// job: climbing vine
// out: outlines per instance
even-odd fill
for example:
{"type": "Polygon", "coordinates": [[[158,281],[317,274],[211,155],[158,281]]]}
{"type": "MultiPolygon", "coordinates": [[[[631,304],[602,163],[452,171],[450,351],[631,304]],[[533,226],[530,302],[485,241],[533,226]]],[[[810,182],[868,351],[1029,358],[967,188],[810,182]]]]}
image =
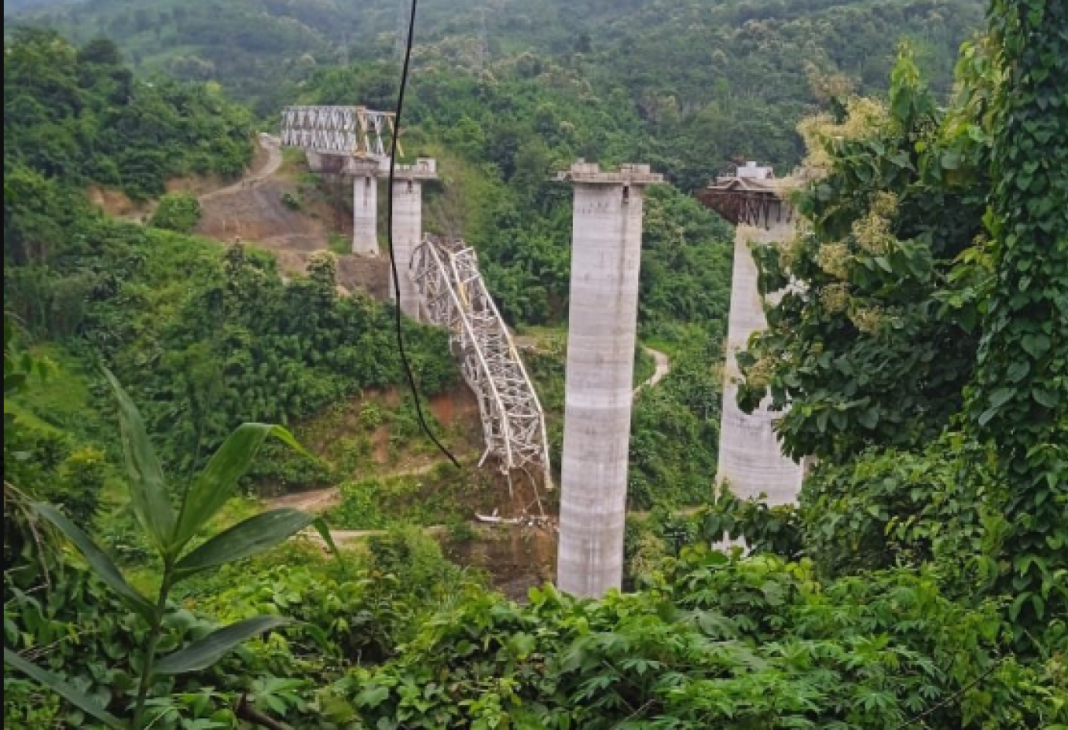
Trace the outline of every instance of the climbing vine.
{"type": "Polygon", "coordinates": [[[992,237],[997,281],[988,301],[969,404],[973,426],[996,443],[1004,467],[1015,485],[1007,512],[1013,529],[1006,547],[1012,562],[1013,618],[1019,613],[1022,625],[1032,625],[1068,610],[1068,597],[1062,587],[1068,582],[1068,412],[1068,56],[1068,5],[1046,0],[994,0],[989,18],[999,82],[994,94],[990,119],[992,188],[986,222],[992,237]]]}

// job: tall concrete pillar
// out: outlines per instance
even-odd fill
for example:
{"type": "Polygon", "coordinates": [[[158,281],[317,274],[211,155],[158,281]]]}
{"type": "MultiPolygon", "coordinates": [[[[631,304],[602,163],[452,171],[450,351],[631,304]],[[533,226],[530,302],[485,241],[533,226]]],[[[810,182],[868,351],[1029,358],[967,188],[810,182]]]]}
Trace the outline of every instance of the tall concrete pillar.
{"type": "MultiPolygon", "coordinates": [[[[393,209],[393,251],[398,272],[401,310],[414,319],[420,319],[420,306],[418,291],[411,276],[410,264],[415,248],[422,242],[422,181],[436,179],[436,161],[430,158],[418,158],[414,164],[395,165],[393,188],[391,192],[393,209]]],[[[395,298],[396,293],[391,285],[390,290],[391,298],[395,298]]]]}
{"type": "Polygon", "coordinates": [[[305,155],[309,171],[314,172],[322,172],[324,168],[323,156],[319,153],[311,149],[305,149],[305,155]]]}
{"type": "Polygon", "coordinates": [[[727,480],[733,493],[743,499],[766,493],[768,503],[773,505],[796,503],[803,475],[802,466],[783,455],[773,429],[773,422],[783,414],[767,410],[767,400],[751,414],[742,413],[737,404],[737,380],[740,376],[735,353],[745,348],[750,335],[766,328],[767,324],[757,284],[757,269],[748,244],[752,242],[765,244],[790,241],[794,234],[794,222],[786,219],[779,221],[771,220],[769,229],[739,225],[736,231],[723,400],[722,409],[717,481],[727,480]]]}
{"type": "MultiPolygon", "coordinates": [[[[421,243],[422,233],[421,200],[421,184],[419,180],[405,179],[394,180],[392,193],[393,199],[393,251],[399,279],[400,301],[401,311],[413,318],[419,319],[419,307],[418,292],[411,277],[410,264],[414,250],[421,243]]],[[[396,298],[396,291],[391,287],[391,297],[396,298]]]]}
{"type": "Polygon", "coordinates": [[[663,181],[645,165],[624,165],[617,172],[601,171],[597,165],[579,162],[558,177],[574,183],[574,210],[566,378],[557,587],[575,595],[596,597],[621,585],[633,371],[642,229],[643,186],[663,181]]]}
{"type": "Polygon", "coordinates": [[[360,161],[353,169],[353,230],[352,253],[373,256],[378,254],[377,224],[377,188],[378,164],[376,160],[360,161]]]}

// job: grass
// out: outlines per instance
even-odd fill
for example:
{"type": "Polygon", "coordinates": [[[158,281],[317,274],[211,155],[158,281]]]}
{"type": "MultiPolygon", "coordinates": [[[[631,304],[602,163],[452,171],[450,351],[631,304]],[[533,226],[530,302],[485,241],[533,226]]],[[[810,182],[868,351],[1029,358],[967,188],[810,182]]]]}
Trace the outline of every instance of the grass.
{"type": "Polygon", "coordinates": [[[444,524],[454,524],[467,520],[484,495],[487,484],[476,471],[470,469],[458,470],[450,464],[442,463],[426,473],[354,480],[341,485],[342,503],[327,514],[327,521],[335,528],[360,530],[386,529],[410,525],[426,527],[444,524]]]}
{"type": "Polygon", "coordinates": [[[307,172],[307,164],[304,151],[300,149],[287,147],[282,149],[282,164],[277,174],[281,176],[298,176],[303,173],[307,172]]]}
{"type": "Polygon", "coordinates": [[[351,253],[351,243],[346,235],[334,232],[328,233],[327,246],[330,251],[337,255],[347,255],[351,253]]]}
{"type": "Polygon", "coordinates": [[[49,372],[43,380],[35,380],[32,385],[21,392],[5,399],[5,413],[11,413],[28,425],[47,431],[69,433],[83,439],[98,440],[102,429],[106,432],[106,426],[91,405],[90,379],[74,356],[58,345],[32,347],[34,357],[49,362],[49,372]]]}
{"type": "MultiPolygon", "coordinates": [[[[669,340],[662,337],[651,337],[643,340],[641,344],[646,347],[662,352],[672,360],[677,359],[687,347],[687,343],[674,340],[669,340]]],[[[703,334],[698,331],[693,334],[696,339],[703,334]]]]}

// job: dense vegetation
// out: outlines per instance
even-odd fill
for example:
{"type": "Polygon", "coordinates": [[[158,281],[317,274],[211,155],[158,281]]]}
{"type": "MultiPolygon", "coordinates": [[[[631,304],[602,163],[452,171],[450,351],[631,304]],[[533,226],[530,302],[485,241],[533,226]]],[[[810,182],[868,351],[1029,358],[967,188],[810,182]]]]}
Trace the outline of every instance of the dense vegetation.
{"type": "MultiPolygon", "coordinates": [[[[558,325],[566,318],[570,218],[567,187],[549,181],[550,174],[580,156],[607,164],[628,160],[650,161],[687,192],[743,154],[787,166],[798,161],[801,149],[792,121],[853,83],[866,90],[883,87],[898,36],[912,37],[942,94],[948,93],[955,45],[979,22],[977,1],[933,4],[815,3],[802,7],[771,3],[593,4],[542,3],[537,20],[523,4],[429,6],[420,11],[405,150],[439,157],[445,176],[445,188],[429,193],[429,228],[462,237],[478,246],[489,285],[509,322],[519,325],[558,325]],[[677,49],[700,49],[700,62],[680,62],[677,49]],[[641,73],[629,59],[642,56],[641,73]]],[[[292,102],[353,103],[391,109],[397,89],[396,31],[400,18],[394,5],[242,1],[233,3],[162,3],[133,12],[111,0],[95,0],[38,16],[84,42],[105,33],[130,54],[136,68],[198,81],[214,80],[273,118],[279,105],[292,102]]],[[[660,393],[649,393],[637,404],[632,503],[700,501],[715,468],[718,374],[707,365],[718,360],[729,287],[729,229],[671,188],[653,191],[647,206],[640,337],[695,365],[676,368],[660,393]],[[669,436],[656,426],[670,413],[677,429],[669,436]]]]}
{"type": "MultiPolygon", "coordinates": [[[[111,45],[101,40],[77,51],[52,34],[27,30],[6,45],[4,94],[15,109],[40,110],[52,121],[45,123],[30,113],[5,115],[5,263],[5,305],[34,336],[103,360],[144,399],[150,425],[168,424],[165,461],[212,446],[239,420],[287,421],[313,414],[350,392],[401,381],[400,362],[391,341],[387,311],[369,301],[337,297],[334,261],[325,253],[310,268],[308,278],[285,285],[271,257],[236,245],[224,252],[216,245],[174,232],[190,230],[199,216],[199,205],[189,194],[164,194],[148,228],[116,221],[89,209],[82,185],[117,185],[132,195],[161,194],[166,179],[189,172],[231,175],[241,171],[252,155],[247,114],[222,99],[205,96],[204,86],[172,82],[151,85],[133,81],[111,45]],[[37,144],[37,135],[85,156],[59,159],[37,144]],[[132,96],[111,97],[115,77],[128,80],[132,96]],[[108,131],[97,134],[89,124],[97,124],[95,109],[106,115],[108,131]],[[72,101],[64,106],[56,97],[65,88],[72,101]],[[89,135],[77,145],[71,134],[89,135]],[[130,170],[145,172],[145,178],[133,178],[130,170]],[[135,160],[155,160],[141,168],[135,160]]],[[[454,376],[439,333],[412,329],[413,356],[425,392],[436,393],[454,376]]]]}
{"type": "MultiPolygon", "coordinates": [[[[673,375],[638,397],[632,446],[634,504],[656,507],[628,537],[628,593],[579,601],[545,586],[518,606],[485,587],[484,576],[448,563],[434,540],[411,528],[379,535],[335,558],[310,541],[254,555],[310,519],[287,511],[266,539],[238,526],[265,520],[247,500],[228,500],[254,449],[250,438],[237,461],[206,459],[241,421],[300,422],[364,388],[400,379],[385,307],[338,294],[333,257],[316,256],[307,276],[284,282],[271,258],[251,247],[219,245],[181,233],[195,213],[189,199],[166,197],[150,227],[109,219],[86,206],[81,185],[114,185],[106,163],[154,147],[152,136],[133,136],[127,148],[102,147],[103,162],[70,156],[71,178],[22,147],[33,138],[14,121],[5,159],[5,310],[5,430],[5,727],[300,728],[780,728],[1022,730],[1068,728],[1068,401],[1064,333],[1068,234],[1056,212],[1067,210],[1064,7],[1041,0],[995,1],[988,36],[963,50],[957,96],[943,109],[907,52],[897,61],[885,101],[836,92],[804,129],[817,178],[797,193],[806,222],[795,242],[757,251],[766,292],[791,284],[743,362],[748,406],[764,395],[791,406],[780,433],[790,452],[820,456],[796,511],[740,502],[721,492],[698,512],[674,513],[655,503],[692,502],[710,482],[719,393],[714,369],[724,329],[729,232],[674,187],[651,192],[647,207],[641,335],[673,356],[673,375]],[[745,537],[755,555],[726,554],[708,547],[723,536],[745,537]],[[127,398],[89,365],[105,364],[128,386],[127,398]]],[[[585,101],[563,66],[530,72],[531,57],[509,55],[490,80],[428,64],[455,47],[444,27],[414,93],[409,151],[438,153],[450,178],[431,202],[430,227],[463,234],[480,248],[493,287],[514,322],[549,325],[533,363],[551,406],[559,403],[561,340],[552,330],[566,309],[567,191],[545,182],[545,172],[581,154],[612,162],[652,149],[629,103],[585,101]]],[[[81,101],[53,112],[57,134],[77,128],[86,109],[105,110],[119,128],[142,107],[101,100],[122,67],[85,60],[55,36],[27,32],[6,44],[12,97],[31,101],[70,88],[81,101]],[[65,82],[49,86],[49,48],[75,59],[65,82]]],[[[394,527],[394,496],[440,518],[455,506],[405,476],[389,486],[354,480],[336,514],[356,527],[394,527]]],[[[367,63],[312,73],[302,93],[310,100],[387,102],[394,83],[383,65],[367,63]]],[[[198,98],[185,84],[141,86],[132,89],[193,115],[173,144],[175,167],[152,167],[157,185],[127,192],[155,196],[221,132],[167,94],[198,98]]],[[[442,334],[409,325],[408,338],[423,391],[439,391],[454,377],[442,334]]],[[[252,472],[304,484],[324,467],[262,450],[252,472]]],[[[222,136],[246,151],[243,114],[213,96],[222,136]]],[[[369,400],[359,412],[360,430],[394,417],[369,400]]],[[[575,63],[597,51],[605,30],[559,58],[575,63]]],[[[677,51],[647,15],[636,12],[667,55],[677,51]]],[[[551,45],[555,32],[530,23],[525,36],[551,45]]],[[[606,6],[599,16],[607,30],[627,22],[606,6]]],[[[285,433],[246,425],[239,434],[285,433]]],[[[716,11],[756,12],[753,2],[716,11]]]]}
{"type": "Polygon", "coordinates": [[[825,459],[801,496],[817,516],[837,513],[836,504],[877,497],[873,523],[842,510],[843,521],[820,530],[838,544],[871,545],[872,527],[921,549],[905,556],[889,541],[879,562],[923,562],[947,543],[969,557],[979,579],[1012,587],[1011,617],[1022,632],[1044,630],[1068,613],[1065,507],[1068,503],[1068,400],[1062,322],[1068,281],[1068,233],[1044,213],[1068,204],[1068,186],[1063,177],[1065,39],[1053,32],[1048,53],[1023,51],[1022,34],[1036,34],[1039,22],[1061,28],[1065,17],[1042,4],[994,6],[992,35],[984,45],[969,49],[960,67],[965,86],[951,111],[938,110],[908,56],[897,65],[888,105],[857,101],[842,108],[840,118],[814,120],[809,130],[817,147],[813,162],[826,165],[826,176],[801,194],[798,204],[810,222],[791,243],[761,250],[761,284],[769,292],[789,287],[741,364],[747,380],[742,404],[751,408],[768,393],[777,407],[791,406],[778,425],[784,448],[796,456],[814,454],[825,459]],[[928,494],[907,494],[917,483],[927,483],[928,494]],[[990,559],[990,542],[1005,556],[1003,562],[990,559]]]}
{"type": "Polygon", "coordinates": [[[241,171],[250,158],[250,117],[244,110],[227,103],[205,86],[162,80],[151,83],[138,80],[124,64],[115,44],[99,39],[77,49],[49,32],[18,28],[11,43],[5,43],[4,83],[5,183],[14,175],[15,194],[34,185],[30,171],[74,185],[92,183],[119,188],[135,198],[161,195],[167,178],[193,173],[233,176],[241,171]]]}
{"type": "MultiPolygon", "coordinates": [[[[701,184],[740,154],[786,166],[796,163],[803,149],[793,127],[813,101],[810,80],[820,96],[846,82],[865,94],[885,88],[897,41],[906,36],[915,44],[940,96],[949,93],[957,45],[981,23],[980,0],[911,0],[886,4],[872,0],[689,0],[671,3],[543,0],[534,6],[523,0],[460,0],[447,3],[424,3],[420,10],[414,78],[441,69],[494,83],[515,68],[526,77],[556,88],[568,88],[586,104],[608,108],[600,126],[625,128],[640,157],[671,173],[687,189],[701,184]]],[[[136,69],[198,81],[215,80],[266,115],[292,100],[314,75],[337,65],[377,63],[397,57],[399,29],[404,27],[403,6],[391,0],[351,3],[338,0],[239,0],[190,3],[168,0],[132,10],[123,0],[90,0],[31,16],[34,20],[48,22],[83,44],[99,36],[111,37],[130,55],[136,69]]],[[[392,65],[385,98],[370,96],[361,101],[383,109],[392,98],[396,67],[392,65]]]]}

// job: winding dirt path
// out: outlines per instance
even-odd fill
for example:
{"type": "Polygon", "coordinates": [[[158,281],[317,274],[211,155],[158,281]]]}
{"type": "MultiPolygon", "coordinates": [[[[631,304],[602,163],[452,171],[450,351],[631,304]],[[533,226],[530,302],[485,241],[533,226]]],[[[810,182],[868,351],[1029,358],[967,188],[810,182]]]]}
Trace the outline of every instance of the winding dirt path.
{"type": "Polygon", "coordinates": [[[243,191],[251,187],[276,173],[281,166],[283,160],[281,150],[280,140],[264,133],[260,133],[257,138],[257,143],[259,147],[267,152],[267,158],[263,165],[255,170],[250,170],[244,177],[232,184],[205,194],[198,197],[201,202],[229,195],[243,191]]]}
{"type": "MultiPolygon", "coordinates": [[[[344,233],[345,224],[325,201],[317,198],[296,207],[286,204],[285,200],[299,200],[302,196],[300,183],[282,170],[283,157],[280,139],[261,133],[257,138],[258,152],[252,168],[238,181],[199,196],[202,214],[195,233],[226,243],[236,240],[253,241],[256,247],[274,253],[283,276],[304,275],[311,256],[327,249],[331,233],[344,233]],[[336,218],[332,226],[327,222],[336,218]]],[[[347,254],[338,256],[338,282],[346,293],[361,290],[379,300],[388,296],[388,260],[384,257],[367,257],[347,254]]]]}
{"type": "Polygon", "coordinates": [[[653,375],[634,389],[634,395],[637,395],[643,389],[656,386],[666,375],[670,373],[671,366],[669,357],[665,353],[643,345],[643,349],[648,353],[653,356],[655,363],[655,367],[653,375]]]}
{"type": "MultiPolygon", "coordinates": [[[[266,506],[271,509],[286,508],[293,508],[318,514],[323,513],[340,504],[341,500],[340,489],[337,485],[320,489],[291,493],[272,498],[266,501],[266,506]]],[[[437,461],[410,468],[384,472],[378,476],[385,479],[422,475],[428,473],[444,462],[437,461]]],[[[337,533],[350,533],[385,534],[384,530],[357,531],[331,530],[332,534],[337,533]]]]}
{"type": "Polygon", "coordinates": [[[290,508],[317,514],[323,513],[340,504],[340,490],[337,486],[319,489],[290,493],[266,500],[266,505],[269,509],[290,508]]]}

